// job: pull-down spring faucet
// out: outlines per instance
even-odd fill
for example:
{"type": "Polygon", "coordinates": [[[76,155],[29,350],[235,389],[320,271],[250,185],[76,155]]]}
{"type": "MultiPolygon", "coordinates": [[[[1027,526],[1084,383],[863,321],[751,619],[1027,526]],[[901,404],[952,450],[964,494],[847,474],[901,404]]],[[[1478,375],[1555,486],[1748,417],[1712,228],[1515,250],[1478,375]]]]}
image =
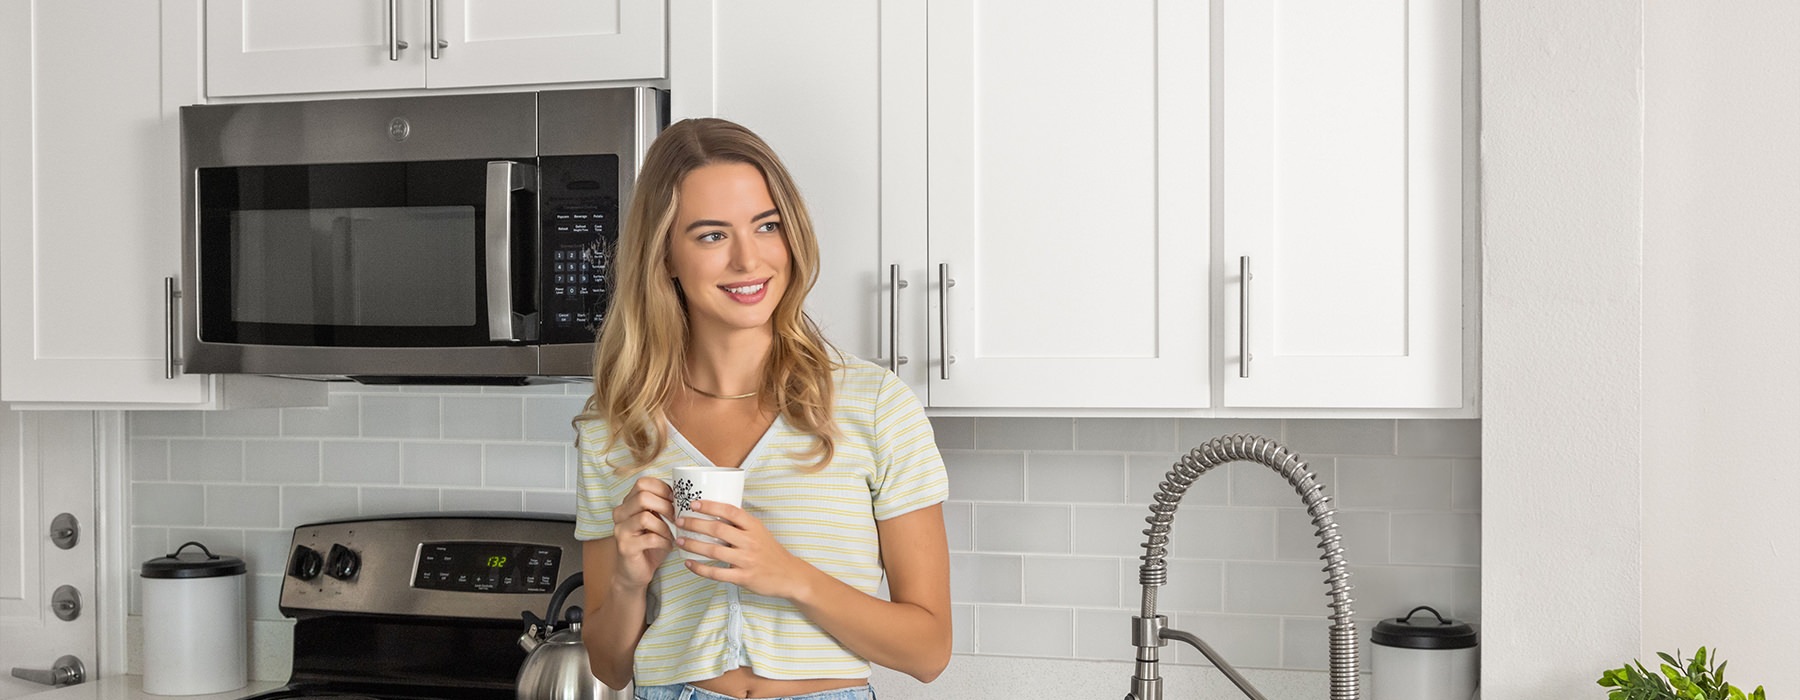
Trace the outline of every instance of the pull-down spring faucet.
{"type": "Polygon", "coordinates": [[[1193,634],[1168,628],[1166,616],[1156,614],[1157,588],[1167,583],[1166,559],[1170,527],[1181,497],[1199,476],[1218,466],[1235,461],[1249,461],[1272,468],[1295,488],[1315,525],[1332,599],[1329,635],[1330,700],[1356,700],[1359,696],[1359,665],[1356,630],[1352,617],[1349,577],[1330,501],[1303,460],[1273,441],[1259,436],[1235,435],[1218,437],[1197,447],[1177,461],[1161,483],[1150,509],[1139,578],[1143,588],[1141,615],[1133,617],[1132,640],[1137,649],[1137,663],[1128,700],[1162,700],[1159,652],[1171,638],[1194,646],[1253,700],[1265,698],[1203,641],[1193,634]]]}

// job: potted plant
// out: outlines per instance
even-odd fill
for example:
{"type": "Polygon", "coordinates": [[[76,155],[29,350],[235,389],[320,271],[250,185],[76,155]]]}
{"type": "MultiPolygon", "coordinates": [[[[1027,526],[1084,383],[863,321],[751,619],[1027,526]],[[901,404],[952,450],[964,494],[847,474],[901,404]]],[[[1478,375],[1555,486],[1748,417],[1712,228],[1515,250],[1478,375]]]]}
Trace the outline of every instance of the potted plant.
{"type": "Polygon", "coordinates": [[[1706,647],[1700,647],[1694,656],[1685,661],[1678,661],[1679,649],[1674,656],[1664,653],[1657,654],[1664,662],[1660,667],[1660,674],[1650,671],[1640,662],[1634,659],[1633,664],[1605,671],[1597,682],[1601,686],[1615,689],[1608,694],[1609,700],[1765,700],[1764,689],[1760,686],[1748,694],[1724,681],[1725,662],[1709,665],[1706,647]]]}

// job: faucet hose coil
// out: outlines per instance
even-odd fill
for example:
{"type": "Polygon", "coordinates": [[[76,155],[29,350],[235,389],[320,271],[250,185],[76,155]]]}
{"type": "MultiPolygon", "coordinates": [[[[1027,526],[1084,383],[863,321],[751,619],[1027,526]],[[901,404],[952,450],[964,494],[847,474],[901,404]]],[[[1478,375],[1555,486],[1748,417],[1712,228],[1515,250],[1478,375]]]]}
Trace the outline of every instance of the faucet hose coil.
{"type": "Polygon", "coordinates": [[[1161,483],[1150,508],[1141,558],[1140,579],[1143,589],[1141,616],[1147,620],[1156,616],[1157,588],[1167,583],[1167,550],[1173,517],[1183,495],[1199,476],[1221,465],[1242,460],[1264,465],[1276,471],[1296,490],[1311,517],[1319,543],[1332,609],[1329,636],[1330,697],[1334,700],[1356,700],[1359,695],[1359,654],[1352,612],[1351,586],[1330,499],[1303,460],[1271,439],[1249,435],[1221,436],[1194,448],[1176,462],[1161,483]]]}

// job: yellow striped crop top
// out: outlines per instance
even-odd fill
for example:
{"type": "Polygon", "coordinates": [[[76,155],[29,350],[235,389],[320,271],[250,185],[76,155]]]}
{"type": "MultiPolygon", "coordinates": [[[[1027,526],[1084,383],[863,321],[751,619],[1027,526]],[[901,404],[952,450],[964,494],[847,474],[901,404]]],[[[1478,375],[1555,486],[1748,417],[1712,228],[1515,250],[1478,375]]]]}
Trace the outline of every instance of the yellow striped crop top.
{"type": "MultiPolygon", "coordinates": [[[[947,498],[947,479],[930,425],[912,391],[890,372],[860,359],[844,356],[835,384],[835,417],[844,435],[830,464],[815,473],[806,471],[813,438],[778,417],[745,460],[744,509],[759,519],[788,551],[859,590],[876,596],[884,573],[875,522],[939,503],[947,498]]],[[[651,591],[660,597],[659,610],[635,650],[634,681],[645,686],[702,681],[743,665],[762,677],[777,679],[867,678],[870,665],[813,623],[786,599],[765,597],[693,574],[674,556],[661,565],[651,591]]],[[[578,426],[579,470],[576,537],[587,541],[613,534],[611,511],[639,477],[669,478],[674,465],[711,463],[673,427],[665,451],[643,470],[622,476],[607,464],[630,464],[629,451],[620,443],[607,452],[608,430],[605,421],[589,420],[578,426]]]]}

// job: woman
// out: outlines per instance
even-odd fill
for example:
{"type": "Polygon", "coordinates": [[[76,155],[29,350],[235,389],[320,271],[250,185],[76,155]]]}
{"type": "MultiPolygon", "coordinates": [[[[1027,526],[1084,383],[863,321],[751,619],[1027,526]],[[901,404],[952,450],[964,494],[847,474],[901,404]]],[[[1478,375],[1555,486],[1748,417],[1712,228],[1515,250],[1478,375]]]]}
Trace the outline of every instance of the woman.
{"type": "Polygon", "coordinates": [[[663,132],[645,157],[615,261],[613,301],[595,347],[595,389],[577,421],[581,461],[577,535],[584,544],[586,609],[583,634],[595,676],[614,689],[633,679],[643,700],[735,697],[869,700],[869,661],[929,682],[947,665],[951,641],[947,547],[941,509],[947,490],[943,466],[917,399],[891,372],[830,349],[801,308],[818,272],[818,247],[804,206],[786,169],[762,140],[739,125],[714,118],[680,121],[663,132]],[[671,490],[663,480],[682,463],[747,469],[742,508],[700,500],[694,510],[721,520],[685,519],[677,526],[723,540],[723,546],[675,538],[665,521],[674,519],[671,490]],[[885,570],[891,601],[875,597],[885,570]],[[677,547],[698,557],[669,557],[677,547]]]}

